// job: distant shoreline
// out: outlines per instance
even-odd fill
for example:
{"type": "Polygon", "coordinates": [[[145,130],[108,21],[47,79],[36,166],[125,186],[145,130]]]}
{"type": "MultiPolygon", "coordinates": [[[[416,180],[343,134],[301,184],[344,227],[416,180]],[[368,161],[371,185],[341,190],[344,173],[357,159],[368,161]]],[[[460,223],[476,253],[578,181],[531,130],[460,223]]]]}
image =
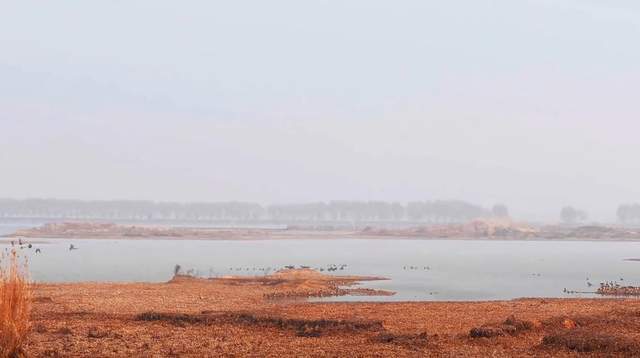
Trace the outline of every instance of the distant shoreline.
{"type": "MultiPolygon", "coordinates": [[[[401,240],[424,241],[461,241],[494,242],[640,242],[638,238],[547,238],[535,237],[531,238],[513,237],[436,237],[365,235],[350,232],[314,231],[294,231],[283,233],[265,235],[240,233],[231,232],[226,232],[224,236],[209,237],[195,236],[136,236],[114,235],[42,235],[39,236],[9,235],[0,236],[0,245],[7,244],[20,238],[30,243],[37,243],[46,244],[48,241],[36,241],[40,240],[134,240],[203,241],[256,241],[279,240],[401,240]]],[[[640,261],[640,259],[629,259],[628,261],[640,261]]]]}
{"type": "Polygon", "coordinates": [[[219,228],[155,226],[145,225],[125,225],[110,223],[73,222],[57,223],[50,223],[37,227],[18,230],[14,233],[1,236],[10,239],[58,239],[161,240],[273,240],[292,239],[299,240],[320,239],[324,240],[341,239],[429,240],[517,241],[573,241],[640,242],[640,230],[631,228],[618,228],[599,226],[568,227],[558,226],[532,227],[526,224],[503,221],[496,221],[479,219],[465,224],[454,224],[397,229],[367,227],[362,230],[352,230],[332,228],[308,228],[300,227],[278,228],[219,228]]]}

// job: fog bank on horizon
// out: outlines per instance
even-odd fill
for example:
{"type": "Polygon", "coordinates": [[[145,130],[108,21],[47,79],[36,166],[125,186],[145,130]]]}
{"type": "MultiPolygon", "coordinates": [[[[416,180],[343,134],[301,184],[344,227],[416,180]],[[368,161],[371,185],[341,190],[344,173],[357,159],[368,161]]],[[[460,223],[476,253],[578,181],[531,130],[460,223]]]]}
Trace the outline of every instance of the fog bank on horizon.
{"type": "Polygon", "coordinates": [[[310,3],[289,0],[222,2],[119,1],[79,3],[66,0],[48,3],[30,1],[4,2],[0,32],[0,198],[122,199],[191,202],[304,203],[335,200],[406,202],[461,199],[487,208],[505,202],[514,218],[557,221],[562,206],[570,205],[587,212],[591,220],[614,221],[619,204],[640,202],[639,125],[640,61],[640,3],[628,0],[504,1],[325,1],[310,3]]]}

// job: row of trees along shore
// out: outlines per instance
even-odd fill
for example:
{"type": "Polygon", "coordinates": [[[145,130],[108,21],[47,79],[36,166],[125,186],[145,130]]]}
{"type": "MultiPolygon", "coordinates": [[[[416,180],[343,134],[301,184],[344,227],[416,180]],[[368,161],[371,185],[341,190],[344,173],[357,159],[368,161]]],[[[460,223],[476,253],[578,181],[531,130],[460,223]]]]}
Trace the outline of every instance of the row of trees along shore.
{"type": "MultiPolygon", "coordinates": [[[[376,201],[338,201],[292,204],[263,205],[250,202],[210,202],[192,203],[137,201],[91,201],[48,199],[0,199],[0,218],[102,219],[107,220],[176,220],[203,221],[230,220],[291,222],[300,221],[369,221],[445,223],[465,222],[478,217],[509,217],[508,208],[502,204],[496,204],[490,209],[463,201],[455,200],[417,201],[407,203],[376,201]]],[[[624,224],[640,224],[640,203],[620,205],[617,210],[618,221],[624,224]]],[[[588,218],[584,211],[568,206],[561,209],[560,219],[564,222],[570,224],[585,222],[588,218]]]]}
{"type": "Polygon", "coordinates": [[[0,218],[52,218],[75,219],[132,220],[192,220],[196,221],[219,220],[261,220],[295,222],[293,221],[405,221],[439,223],[464,222],[478,217],[495,216],[508,216],[508,208],[500,204],[489,209],[462,201],[447,200],[411,202],[404,204],[395,202],[373,201],[336,201],[299,204],[261,205],[257,203],[245,202],[191,203],[139,201],[88,201],[45,199],[0,199],[0,218]]]}
{"type": "Polygon", "coordinates": [[[620,205],[617,211],[617,216],[620,222],[628,224],[640,224],[640,204],[636,203],[634,204],[628,204],[620,205]]]}
{"type": "MultiPolygon", "coordinates": [[[[635,225],[640,224],[640,204],[636,203],[631,204],[623,204],[618,207],[616,213],[618,221],[623,224],[633,224],[635,225]]],[[[587,212],[568,206],[562,208],[560,215],[561,220],[565,223],[572,224],[585,222],[588,218],[587,212]]]]}

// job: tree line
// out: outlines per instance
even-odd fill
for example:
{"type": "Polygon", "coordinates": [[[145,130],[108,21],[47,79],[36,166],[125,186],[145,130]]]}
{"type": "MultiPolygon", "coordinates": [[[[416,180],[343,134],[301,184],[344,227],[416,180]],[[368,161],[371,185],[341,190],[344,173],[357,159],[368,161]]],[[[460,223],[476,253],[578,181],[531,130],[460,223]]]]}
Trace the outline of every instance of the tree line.
{"type": "MultiPolygon", "coordinates": [[[[106,201],[92,201],[49,199],[0,199],[0,218],[45,218],[68,219],[136,220],[174,220],[205,221],[230,220],[292,222],[301,221],[319,222],[326,221],[351,222],[355,221],[374,222],[400,222],[455,223],[464,222],[480,217],[509,217],[508,208],[502,204],[497,204],[488,209],[481,206],[458,200],[415,201],[406,203],[378,201],[336,201],[293,204],[280,204],[266,205],[250,202],[199,202],[189,203],[122,200],[106,201]]],[[[640,203],[620,205],[616,211],[619,222],[625,224],[640,224],[640,203]]],[[[568,224],[584,223],[589,219],[586,212],[567,205],[560,212],[561,221],[568,224]]]]}
{"type": "Polygon", "coordinates": [[[633,204],[624,204],[619,206],[617,210],[617,216],[620,222],[627,224],[640,224],[640,204],[635,203],[633,204]]]}
{"type": "Polygon", "coordinates": [[[575,208],[571,206],[566,206],[561,209],[560,215],[561,221],[567,224],[575,224],[584,222],[588,219],[588,215],[585,211],[575,208]]]}
{"type": "Polygon", "coordinates": [[[218,220],[243,220],[252,221],[263,220],[288,222],[303,221],[404,221],[438,223],[463,222],[479,217],[488,216],[508,216],[507,207],[501,204],[489,209],[463,201],[451,200],[419,201],[406,203],[378,201],[336,201],[295,204],[283,204],[265,205],[249,202],[232,202],[188,203],[141,201],[90,201],[47,199],[0,199],[0,217],[11,218],[26,218],[31,217],[50,218],[122,220],[193,220],[197,221],[218,220]]]}
{"type": "MultiPolygon", "coordinates": [[[[631,204],[622,204],[617,208],[616,215],[619,222],[623,224],[640,224],[640,204],[636,203],[631,204]]],[[[570,224],[582,223],[588,220],[588,216],[586,212],[570,206],[567,206],[562,208],[560,215],[561,220],[565,223],[570,224]]]]}

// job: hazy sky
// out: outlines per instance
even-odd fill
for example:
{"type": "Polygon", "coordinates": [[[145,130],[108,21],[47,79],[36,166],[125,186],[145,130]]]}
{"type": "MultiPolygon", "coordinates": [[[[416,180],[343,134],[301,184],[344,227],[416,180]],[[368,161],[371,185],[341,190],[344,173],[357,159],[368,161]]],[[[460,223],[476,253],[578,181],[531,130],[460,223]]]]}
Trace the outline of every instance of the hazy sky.
{"type": "Polygon", "coordinates": [[[462,199],[485,205],[504,201],[518,217],[556,219],[562,205],[574,205],[588,211],[593,219],[612,220],[618,203],[640,201],[640,4],[637,0],[353,1],[158,1],[0,1],[0,197],[48,197],[90,199],[140,199],[194,201],[246,200],[275,203],[339,199],[368,200],[397,200],[462,199]]]}

